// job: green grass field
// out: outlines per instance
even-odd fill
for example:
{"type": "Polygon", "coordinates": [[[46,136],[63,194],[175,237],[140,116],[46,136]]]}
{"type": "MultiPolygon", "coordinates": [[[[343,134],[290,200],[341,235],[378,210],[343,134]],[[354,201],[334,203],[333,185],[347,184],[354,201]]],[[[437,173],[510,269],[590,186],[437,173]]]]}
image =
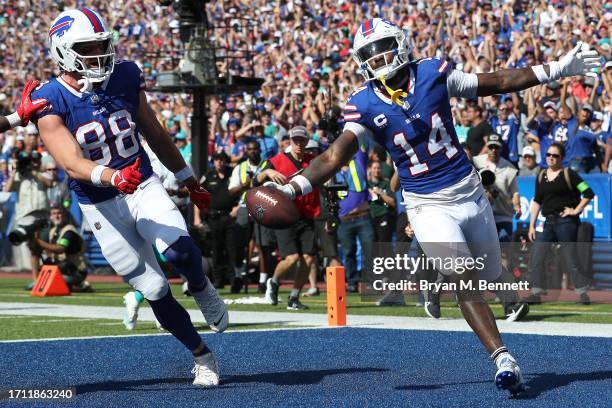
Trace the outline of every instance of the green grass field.
{"type": "MultiPolygon", "coordinates": [[[[48,317],[34,316],[12,316],[0,314],[0,340],[7,340],[29,338],[52,338],[109,335],[144,334],[160,333],[152,322],[141,322],[135,331],[131,332],[126,331],[121,322],[113,319],[90,319],[85,316],[81,318],[48,317]]],[[[0,279],[0,302],[22,302],[99,306],[122,306],[122,297],[130,288],[124,283],[96,283],[92,285],[95,291],[91,293],[75,293],[70,296],[37,298],[32,296],[22,288],[28,283],[28,279],[14,278],[0,279]]],[[[554,302],[532,307],[526,320],[589,323],[612,323],[612,304],[595,304],[588,306],[580,306],[573,303],[554,302]]],[[[376,307],[374,298],[370,301],[366,301],[358,294],[348,294],[347,299],[347,314],[427,317],[422,307],[415,307],[415,296],[406,296],[407,305],[403,307],[376,307]]],[[[300,313],[284,309],[285,302],[277,306],[254,304],[229,304],[230,310],[300,313]]],[[[303,302],[309,306],[309,313],[326,313],[326,298],[323,294],[317,297],[303,298],[303,302]]],[[[442,304],[442,315],[447,318],[461,318],[461,313],[450,296],[442,304]]],[[[193,299],[182,295],[179,285],[172,285],[172,290],[179,302],[189,309],[198,309],[193,299]]],[[[247,296],[259,296],[254,287],[248,294],[232,295],[227,288],[221,292],[223,297],[232,299],[247,296]]],[[[250,325],[232,325],[231,330],[272,328],[276,326],[250,325]]],[[[500,305],[492,304],[493,311],[497,318],[503,318],[503,311],[500,305]]],[[[281,290],[282,299],[286,302],[287,290],[281,290]]],[[[201,327],[202,332],[208,328],[201,327]]]]}

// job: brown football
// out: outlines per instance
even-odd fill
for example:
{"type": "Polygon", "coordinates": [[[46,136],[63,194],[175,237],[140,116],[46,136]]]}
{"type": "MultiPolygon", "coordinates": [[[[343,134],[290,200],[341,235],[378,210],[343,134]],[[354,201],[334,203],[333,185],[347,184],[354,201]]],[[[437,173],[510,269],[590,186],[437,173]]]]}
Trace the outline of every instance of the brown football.
{"type": "Polygon", "coordinates": [[[298,221],[299,217],[299,212],[293,201],[281,192],[273,188],[261,186],[249,190],[246,195],[246,203],[249,213],[255,221],[266,227],[273,229],[282,229],[290,227],[298,221]]]}

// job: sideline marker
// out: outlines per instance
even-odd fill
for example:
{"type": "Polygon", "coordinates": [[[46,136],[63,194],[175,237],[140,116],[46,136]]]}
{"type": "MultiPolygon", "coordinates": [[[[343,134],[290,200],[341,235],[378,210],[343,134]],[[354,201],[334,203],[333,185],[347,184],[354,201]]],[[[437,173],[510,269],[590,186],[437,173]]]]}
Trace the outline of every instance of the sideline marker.
{"type": "Polygon", "coordinates": [[[63,277],[57,265],[43,265],[41,268],[34,286],[31,291],[31,295],[40,297],[49,296],[63,296],[70,295],[71,291],[65,282],[63,277]]]}
{"type": "Polygon", "coordinates": [[[327,300],[328,322],[328,326],[346,326],[346,294],[345,271],[343,266],[336,267],[326,267],[327,281],[327,300]]]}

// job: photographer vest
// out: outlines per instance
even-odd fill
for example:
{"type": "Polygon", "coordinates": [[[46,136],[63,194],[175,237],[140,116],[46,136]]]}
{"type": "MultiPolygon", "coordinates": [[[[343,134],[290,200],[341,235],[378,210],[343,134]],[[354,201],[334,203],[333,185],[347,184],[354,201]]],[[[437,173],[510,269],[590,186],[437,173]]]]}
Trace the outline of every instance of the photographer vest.
{"type": "MultiPolygon", "coordinates": [[[[315,187],[311,193],[297,197],[294,201],[300,213],[301,218],[308,219],[319,217],[320,213],[320,203],[319,188],[315,187]]],[[[287,177],[291,176],[300,170],[288,156],[291,153],[279,153],[279,154],[270,159],[270,161],[274,168],[276,170],[287,177]]],[[[307,168],[316,155],[305,153],[302,161],[300,164],[302,169],[307,168]]]]}
{"type": "MultiPolygon", "coordinates": [[[[65,252],[61,254],[56,254],[52,253],[48,255],[53,262],[58,263],[68,262],[73,264],[80,270],[86,269],[86,265],[82,249],[79,252],[71,254],[65,252]]],[[[56,226],[52,227],[49,232],[49,239],[51,244],[61,244],[65,234],[70,231],[80,236],[75,226],[71,224],[67,224],[58,231],[56,226]]],[[[80,246],[82,247],[82,241],[80,246]]]]}

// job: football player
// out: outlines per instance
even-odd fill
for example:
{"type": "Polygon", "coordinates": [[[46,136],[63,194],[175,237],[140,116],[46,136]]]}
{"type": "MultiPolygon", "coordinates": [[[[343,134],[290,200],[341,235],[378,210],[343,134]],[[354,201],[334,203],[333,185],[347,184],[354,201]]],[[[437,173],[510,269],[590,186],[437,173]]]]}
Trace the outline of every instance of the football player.
{"type": "Polygon", "coordinates": [[[0,116],[0,133],[4,132],[12,128],[20,126],[26,126],[35,113],[47,106],[47,102],[45,99],[31,100],[31,92],[38,86],[39,82],[35,80],[29,80],[24,87],[21,97],[19,106],[15,112],[7,116],[0,116]]]}
{"type": "Polygon", "coordinates": [[[154,255],[153,246],[188,280],[189,288],[212,331],[223,332],[228,326],[227,308],[202,270],[202,254],[189,236],[183,217],[152,170],[149,159],[139,141],[142,135],[161,161],[189,189],[191,201],[205,212],[211,197],[199,184],[147,102],[143,74],[134,62],[116,61],[111,32],[97,13],[86,8],[63,11],[53,22],[49,30],[49,46],[51,57],[59,66],[60,74],[39,86],[32,97],[46,98],[50,104],[37,115],[37,125],[42,139],[55,161],[64,168],[70,177],[70,187],[77,195],[80,207],[100,246],[103,254],[114,270],[149,302],[158,321],[194,354],[194,385],[215,386],[219,381],[218,363],[195,329],[186,311],[175,299],[154,255]]]}
{"type": "MultiPolygon", "coordinates": [[[[291,197],[308,193],[329,178],[351,159],[359,147],[359,138],[371,138],[387,149],[397,168],[411,226],[426,255],[435,259],[448,254],[487,258],[483,268],[476,274],[472,271],[461,274],[448,270],[440,271],[454,281],[471,282],[474,277],[494,281],[501,273],[500,249],[492,212],[479,178],[460,145],[454,129],[449,97],[473,97],[514,92],[564,77],[583,74],[600,64],[596,51],[588,51],[581,42],[560,60],[549,64],[519,69],[507,69],[491,73],[468,74],[452,69],[447,61],[436,58],[413,59],[411,45],[405,32],[385,19],[376,18],[367,21],[360,26],[354,38],[353,57],[367,83],[356,89],[346,104],[344,112],[345,125],[342,135],[301,174],[296,176],[287,184],[267,183],[291,197]]],[[[457,290],[458,303],[464,316],[497,365],[495,384],[516,394],[525,388],[518,364],[502,342],[493,314],[477,290],[457,290]]]]}

